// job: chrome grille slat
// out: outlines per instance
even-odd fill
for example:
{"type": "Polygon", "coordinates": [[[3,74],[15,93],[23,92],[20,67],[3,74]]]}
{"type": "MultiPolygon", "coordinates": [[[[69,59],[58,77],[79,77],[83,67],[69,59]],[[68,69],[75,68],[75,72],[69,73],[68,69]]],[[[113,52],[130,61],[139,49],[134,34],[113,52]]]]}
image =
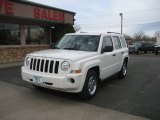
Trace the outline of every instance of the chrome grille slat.
{"type": "Polygon", "coordinates": [[[42,59],[40,59],[39,71],[41,71],[41,65],[42,59]]]}
{"type": "Polygon", "coordinates": [[[44,60],[43,71],[44,72],[45,72],[45,68],[46,60],[44,60]]]}
{"type": "Polygon", "coordinates": [[[51,60],[49,60],[48,69],[48,73],[50,69],[50,66],[51,60]]]}
{"type": "Polygon", "coordinates": [[[36,72],[37,71],[37,67],[38,59],[36,59],[35,68],[36,72]]]}

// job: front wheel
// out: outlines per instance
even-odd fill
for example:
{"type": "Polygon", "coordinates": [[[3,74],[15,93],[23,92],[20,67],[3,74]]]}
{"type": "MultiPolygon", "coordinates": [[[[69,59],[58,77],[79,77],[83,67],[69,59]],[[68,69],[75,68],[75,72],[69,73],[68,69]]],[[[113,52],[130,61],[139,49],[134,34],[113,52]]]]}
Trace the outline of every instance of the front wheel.
{"type": "Polygon", "coordinates": [[[81,93],[80,92],[80,97],[84,99],[90,99],[95,96],[97,90],[98,84],[98,77],[97,73],[93,70],[89,70],[87,74],[83,89],[81,93]]]}
{"type": "Polygon", "coordinates": [[[127,61],[125,60],[121,69],[119,73],[118,72],[118,77],[122,79],[125,78],[126,74],[127,76],[127,61]]]}

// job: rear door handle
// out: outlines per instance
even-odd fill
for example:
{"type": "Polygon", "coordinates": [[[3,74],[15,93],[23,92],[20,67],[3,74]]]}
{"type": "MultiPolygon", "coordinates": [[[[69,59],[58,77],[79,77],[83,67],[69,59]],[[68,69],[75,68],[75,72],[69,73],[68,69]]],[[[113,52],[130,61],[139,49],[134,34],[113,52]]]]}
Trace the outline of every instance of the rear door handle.
{"type": "Polygon", "coordinates": [[[111,55],[114,56],[116,56],[116,54],[111,55]]]}
{"type": "Polygon", "coordinates": [[[124,52],[120,52],[123,54],[124,54],[124,52]]]}

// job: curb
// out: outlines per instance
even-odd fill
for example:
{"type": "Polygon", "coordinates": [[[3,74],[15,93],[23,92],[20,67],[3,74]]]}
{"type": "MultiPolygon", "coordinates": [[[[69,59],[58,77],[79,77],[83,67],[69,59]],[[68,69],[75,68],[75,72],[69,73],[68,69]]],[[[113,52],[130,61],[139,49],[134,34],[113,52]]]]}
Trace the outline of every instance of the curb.
{"type": "Polygon", "coordinates": [[[0,69],[7,68],[16,67],[21,66],[25,63],[23,62],[15,62],[17,63],[12,63],[0,64],[0,69]]]}

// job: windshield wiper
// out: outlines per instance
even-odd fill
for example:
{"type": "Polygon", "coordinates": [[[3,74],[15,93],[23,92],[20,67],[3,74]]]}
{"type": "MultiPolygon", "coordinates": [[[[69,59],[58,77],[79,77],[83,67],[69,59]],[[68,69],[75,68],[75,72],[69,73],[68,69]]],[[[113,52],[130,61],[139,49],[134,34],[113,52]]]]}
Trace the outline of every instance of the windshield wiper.
{"type": "Polygon", "coordinates": [[[64,48],[62,49],[71,50],[76,50],[78,49],[72,48],[64,48]]]}
{"type": "Polygon", "coordinates": [[[60,49],[60,48],[55,46],[51,49],[60,49]]]}

